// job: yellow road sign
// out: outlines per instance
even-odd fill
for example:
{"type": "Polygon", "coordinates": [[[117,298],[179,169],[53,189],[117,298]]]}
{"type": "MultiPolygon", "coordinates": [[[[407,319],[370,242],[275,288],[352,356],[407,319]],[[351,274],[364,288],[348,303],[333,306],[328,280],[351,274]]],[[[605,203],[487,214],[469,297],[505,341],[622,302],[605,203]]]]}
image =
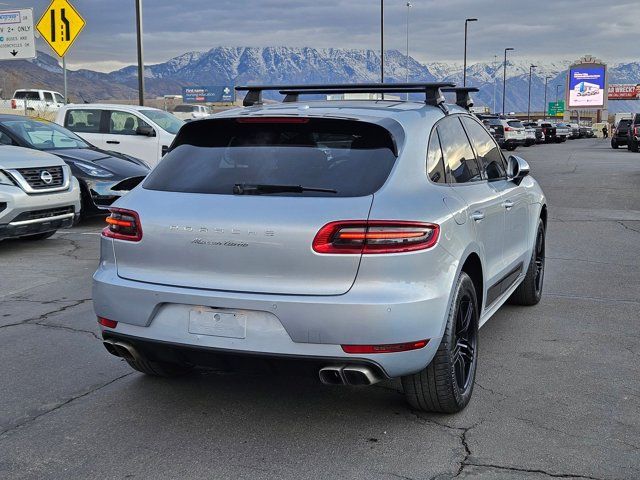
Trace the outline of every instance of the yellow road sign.
{"type": "Polygon", "coordinates": [[[85,21],[75,9],[68,0],[53,0],[45,11],[37,24],[36,28],[43,38],[60,57],[63,57],[85,26],[85,21]]]}

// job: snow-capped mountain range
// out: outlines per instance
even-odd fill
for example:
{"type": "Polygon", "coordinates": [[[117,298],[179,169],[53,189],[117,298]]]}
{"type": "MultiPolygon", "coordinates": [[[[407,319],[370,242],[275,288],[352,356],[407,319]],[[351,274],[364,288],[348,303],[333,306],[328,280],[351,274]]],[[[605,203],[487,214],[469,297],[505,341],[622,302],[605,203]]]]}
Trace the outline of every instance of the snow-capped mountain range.
{"type": "MultiPolygon", "coordinates": [[[[189,52],[159,64],[149,65],[145,68],[146,87],[148,95],[179,94],[183,86],[261,83],[347,83],[379,81],[380,57],[378,52],[373,50],[296,48],[290,47],[216,47],[204,52],[189,52]]],[[[547,101],[555,100],[557,84],[559,97],[563,99],[566,70],[571,61],[520,60],[511,58],[507,64],[507,84],[506,111],[527,111],[529,67],[532,63],[538,66],[533,70],[531,100],[532,110],[539,111],[544,107],[544,78],[548,76],[547,101]]],[[[404,82],[407,78],[411,81],[449,81],[462,85],[462,64],[448,62],[421,62],[396,50],[390,50],[385,53],[385,81],[390,82],[404,82]]],[[[137,85],[137,71],[135,65],[107,73],[83,69],[70,73],[71,93],[75,92],[73,79],[81,80],[86,90],[88,82],[96,87],[90,91],[76,92],[86,99],[99,100],[114,98],[114,94],[122,95],[124,90],[133,99],[137,85]],[[114,91],[115,86],[122,87],[114,91]]],[[[502,108],[502,61],[499,57],[496,62],[470,63],[467,70],[467,85],[480,87],[480,92],[475,96],[476,104],[492,106],[495,92],[497,111],[502,108]]],[[[640,62],[609,64],[609,83],[640,83],[640,62]]],[[[56,60],[41,52],[31,66],[55,74],[61,71],[56,60]]],[[[610,111],[623,111],[640,110],[640,102],[610,102],[610,111]]],[[[11,68],[11,63],[3,62],[2,68],[11,68]]]]}

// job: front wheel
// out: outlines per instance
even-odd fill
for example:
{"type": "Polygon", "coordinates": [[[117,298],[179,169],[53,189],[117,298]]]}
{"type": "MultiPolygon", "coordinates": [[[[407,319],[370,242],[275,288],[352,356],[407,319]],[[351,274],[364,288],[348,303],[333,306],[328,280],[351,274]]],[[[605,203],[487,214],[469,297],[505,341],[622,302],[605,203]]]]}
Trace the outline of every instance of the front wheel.
{"type": "Polygon", "coordinates": [[[464,409],[471,398],[476,373],[478,349],[478,328],[479,310],[475,288],[473,282],[465,272],[461,272],[457,282],[443,338],[431,363],[423,370],[414,374],[405,376],[401,380],[407,401],[414,409],[432,412],[455,413],[464,409]]]}
{"type": "Polygon", "coordinates": [[[630,150],[637,153],[638,151],[638,144],[639,143],[631,141],[629,145],[629,150],[630,150]]]}
{"type": "Polygon", "coordinates": [[[617,149],[619,145],[618,144],[616,140],[614,139],[612,139],[611,142],[611,146],[613,149],[617,149]]]}
{"type": "Polygon", "coordinates": [[[512,304],[528,306],[536,305],[541,300],[544,277],[545,265],[545,228],[542,219],[539,219],[534,249],[532,255],[525,278],[513,293],[509,300],[512,304]]]}

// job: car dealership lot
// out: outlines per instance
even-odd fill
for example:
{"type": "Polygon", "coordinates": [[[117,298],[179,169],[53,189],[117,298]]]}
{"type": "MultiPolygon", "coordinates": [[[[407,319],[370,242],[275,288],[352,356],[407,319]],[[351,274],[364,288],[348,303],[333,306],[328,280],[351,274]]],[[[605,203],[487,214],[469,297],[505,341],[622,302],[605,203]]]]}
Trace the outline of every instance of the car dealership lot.
{"type": "Polygon", "coordinates": [[[638,385],[640,260],[636,253],[640,240],[640,155],[610,148],[608,141],[588,139],[516,150],[528,160],[549,201],[546,286],[541,304],[534,308],[503,307],[480,332],[480,365],[474,397],[465,412],[452,416],[410,412],[398,391],[399,384],[390,382],[369,388],[327,387],[313,379],[279,376],[266,369],[235,372],[223,368],[175,380],[153,379],[131,371],[123,361],[106,353],[100,342],[91,303],[91,276],[97,263],[100,220],[91,220],[42,242],[1,242],[0,383],[0,478],[455,478],[548,478],[552,476],[605,479],[640,478],[640,389],[638,385]]]}

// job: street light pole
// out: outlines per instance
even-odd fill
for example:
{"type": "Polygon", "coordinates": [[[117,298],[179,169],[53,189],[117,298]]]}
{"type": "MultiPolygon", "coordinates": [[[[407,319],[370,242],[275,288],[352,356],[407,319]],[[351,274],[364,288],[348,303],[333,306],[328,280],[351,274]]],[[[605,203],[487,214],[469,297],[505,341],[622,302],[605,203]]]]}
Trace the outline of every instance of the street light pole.
{"type": "Polygon", "coordinates": [[[505,106],[506,86],[506,72],[507,52],[512,50],[513,52],[514,48],[510,47],[504,49],[504,54],[503,75],[503,87],[502,108],[502,113],[504,116],[505,112],[505,106]]]}
{"type": "Polygon", "coordinates": [[[467,55],[467,39],[468,23],[477,21],[477,18],[467,18],[466,20],[465,18],[464,37],[464,54],[463,77],[463,86],[466,86],[466,77],[467,55]]]}
{"type": "MultiPolygon", "coordinates": [[[[410,10],[412,6],[410,0],[406,4],[407,9],[406,36],[406,82],[409,83],[409,32],[410,10]]],[[[406,100],[409,101],[409,92],[406,95],[406,100]]]]}
{"type": "Polygon", "coordinates": [[[536,68],[536,65],[531,64],[530,67],[529,79],[528,92],[528,102],[527,117],[527,121],[530,121],[530,113],[531,93],[532,73],[532,69],[536,68]]]}
{"type": "Polygon", "coordinates": [[[380,0],[380,40],[381,68],[380,73],[381,83],[384,83],[384,0],[380,0]]]}
{"type": "Polygon", "coordinates": [[[553,78],[546,75],[545,80],[544,99],[543,119],[544,120],[546,120],[547,108],[547,87],[548,79],[553,78]]]}
{"type": "Polygon", "coordinates": [[[497,55],[494,55],[494,65],[493,84],[493,108],[492,113],[496,114],[496,96],[497,84],[496,73],[498,66],[497,55]]]}
{"type": "Polygon", "coordinates": [[[137,40],[138,74],[138,83],[139,103],[140,107],[144,105],[144,73],[143,50],[142,38],[143,34],[142,27],[142,0],[136,0],[136,20],[137,40]]]}

